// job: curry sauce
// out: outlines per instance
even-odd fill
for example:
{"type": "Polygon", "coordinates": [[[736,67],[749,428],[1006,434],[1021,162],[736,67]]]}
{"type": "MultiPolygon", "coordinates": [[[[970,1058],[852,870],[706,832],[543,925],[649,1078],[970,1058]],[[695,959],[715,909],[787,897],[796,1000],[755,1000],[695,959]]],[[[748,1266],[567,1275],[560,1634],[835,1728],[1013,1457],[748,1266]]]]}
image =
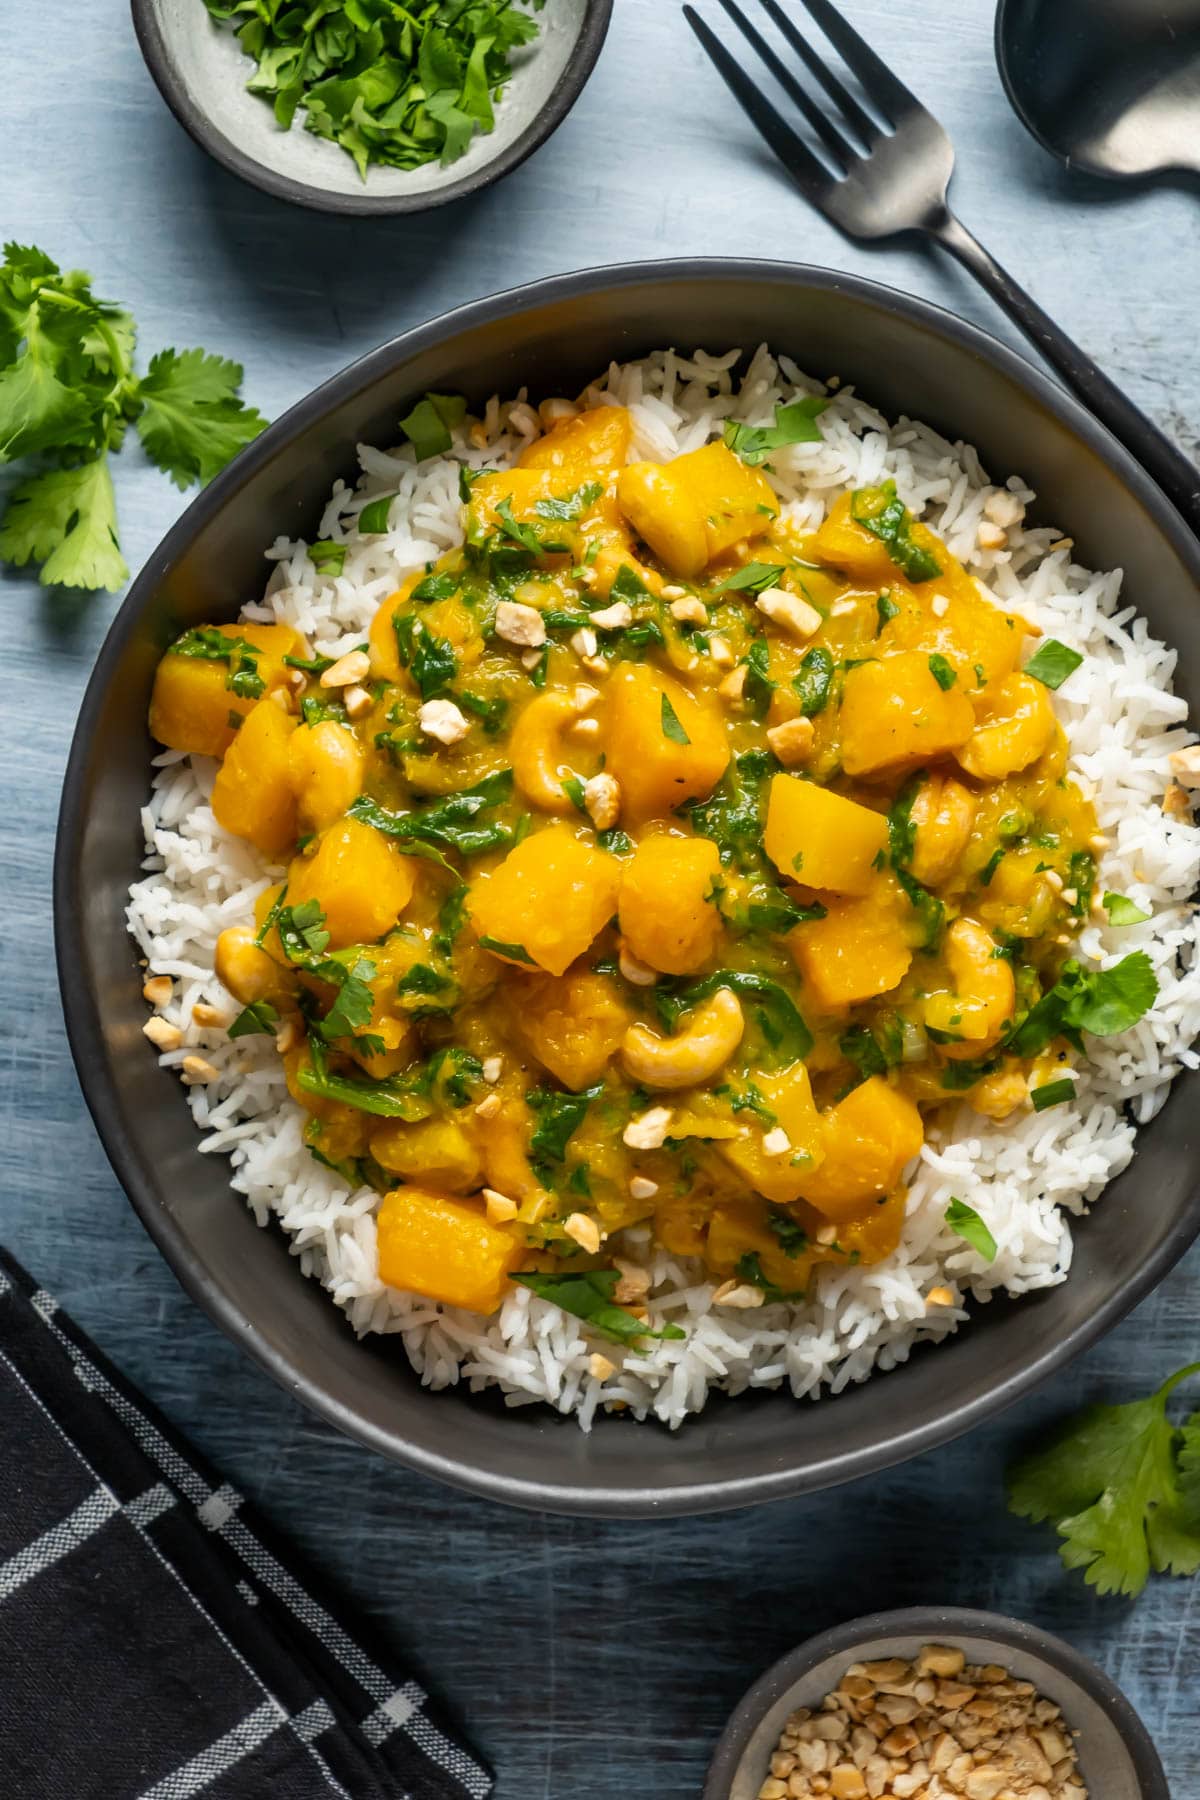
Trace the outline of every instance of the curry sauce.
{"type": "Polygon", "coordinates": [[[382,1279],[447,1303],[491,1312],[519,1274],[549,1293],[556,1275],[612,1269],[607,1238],[643,1222],[666,1249],[776,1297],[802,1295],[817,1264],[880,1261],[898,1244],[906,1208],[902,1174],[942,1110],[962,1102],[1002,1119],[1060,1081],[1078,1035],[1030,1026],[1044,997],[1070,976],[1070,947],[1091,902],[1097,820],[1067,771],[1067,749],[1027,620],[999,609],[888,485],[841,496],[814,533],[791,525],[757,455],[717,442],[664,464],[630,463],[630,415],[613,405],[564,419],[504,471],[463,472],[464,541],[381,605],[366,639],[333,662],[284,625],[202,626],[182,635],[158,667],[149,726],[162,744],[219,759],[211,802],[217,821],[286,872],[260,899],[256,923],[221,934],[215,972],[243,1007],[233,1034],[272,1032],[315,1158],[383,1195],[377,1218],[382,1279]]]}

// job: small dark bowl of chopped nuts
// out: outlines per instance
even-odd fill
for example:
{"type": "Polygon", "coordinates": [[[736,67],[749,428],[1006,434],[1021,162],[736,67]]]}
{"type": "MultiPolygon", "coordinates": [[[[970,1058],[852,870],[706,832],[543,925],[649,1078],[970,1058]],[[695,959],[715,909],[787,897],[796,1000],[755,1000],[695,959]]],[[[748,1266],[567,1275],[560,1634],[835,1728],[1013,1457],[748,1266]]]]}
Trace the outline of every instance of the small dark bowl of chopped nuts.
{"type": "Polygon", "coordinates": [[[722,1735],[709,1770],[702,1800],[940,1800],[1170,1800],[1166,1779],[1152,1742],[1128,1700],[1096,1665],[1062,1640],[1025,1623],[996,1614],[956,1608],[915,1608],[856,1619],[806,1642],[769,1669],[741,1700],[722,1735]]]}

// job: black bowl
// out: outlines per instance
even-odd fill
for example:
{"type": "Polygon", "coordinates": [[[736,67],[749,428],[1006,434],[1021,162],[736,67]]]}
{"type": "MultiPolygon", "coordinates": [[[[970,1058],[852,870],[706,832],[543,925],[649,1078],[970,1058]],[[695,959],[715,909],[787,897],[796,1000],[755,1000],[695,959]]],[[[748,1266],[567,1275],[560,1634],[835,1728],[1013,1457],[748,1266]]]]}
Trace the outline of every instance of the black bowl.
{"type": "Polygon", "coordinates": [[[714,1753],[701,1800],[756,1800],[787,1716],[801,1705],[813,1709],[836,1686],[849,1663],[899,1657],[910,1661],[925,1643],[946,1644],[964,1650],[968,1663],[1002,1665],[1060,1706],[1066,1722],[1078,1733],[1079,1772],[1093,1800],[1171,1800],[1162,1765],[1147,1731],[1128,1699],[1093,1661],[1061,1639],[1037,1627],[1003,1615],[960,1608],[916,1607],[855,1619],[805,1642],[768,1669],[738,1702],[714,1753]]]}
{"type": "Polygon", "coordinates": [[[494,1398],[423,1391],[394,1341],[357,1342],[320,1287],[303,1279],[280,1232],[260,1230],[228,1184],[222,1159],[202,1156],[178,1080],[162,1072],[140,1032],[145,1016],[133,945],[122,928],[125,898],[143,855],[138,812],[147,795],[152,748],[143,725],[156,659],[178,630],[207,618],[228,619],[264,585],[263,548],[278,534],[312,533],[334,478],[354,474],[356,441],[391,441],[397,420],[423,390],[464,391],[477,402],[527,383],[534,395],[578,390],[598,368],[668,343],[717,350],[767,340],[818,375],[837,374],[892,415],[904,411],[976,443],[993,472],[1029,476],[1046,519],[1071,532],[1088,564],[1127,570],[1127,595],[1179,651],[1178,683],[1185,696],[1200,693],[1200,548],[1156,488],[1108,434],[1046,377],[983,333],[924,303],[836,272],[767,263],[707,260],[614,268],[554,278],[467,307],[385,345],[321,387],[270,428],[192,504],[142,570],[105,641],[84,701],[67,770],[55,868],[56,941],[70,1040],[86,1097],[113,1165],[142,1219],[189,1293],[281,1383],[355,1438],[422,1471],[517,1505],[594,1514],[692,1513],[775,1499],[856,1478],[942,1443],[1011,1403],[1105,1332],[1166,1273],[1200,1230],[1197,1154],[1200,1074],[1183,1074],[1134,1161],[1080,1228],[1068,1283],[1012,1304],[996,1299],[952,1341],[918,1350],[904,1367],[814,1406],[764,1392],[721,1401],[677,1432],[605,1416],[588,1436],[539,1405],[508,1413],[494,1398]]]}

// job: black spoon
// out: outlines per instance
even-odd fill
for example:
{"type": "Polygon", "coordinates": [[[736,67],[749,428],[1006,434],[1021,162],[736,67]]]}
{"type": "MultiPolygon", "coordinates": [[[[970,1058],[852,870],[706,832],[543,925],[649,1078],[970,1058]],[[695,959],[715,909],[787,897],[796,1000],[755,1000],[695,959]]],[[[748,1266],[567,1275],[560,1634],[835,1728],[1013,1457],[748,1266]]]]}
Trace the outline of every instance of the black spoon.
{"type": "Polygon", "coordinates": [[[997,62],[1006,92],[1020,119],[1041,144],[1071,167],[1109,178],[1135,177],[1166,170],[1200,171],[1200,0],[999,0],[995,38],[997,62]]]}

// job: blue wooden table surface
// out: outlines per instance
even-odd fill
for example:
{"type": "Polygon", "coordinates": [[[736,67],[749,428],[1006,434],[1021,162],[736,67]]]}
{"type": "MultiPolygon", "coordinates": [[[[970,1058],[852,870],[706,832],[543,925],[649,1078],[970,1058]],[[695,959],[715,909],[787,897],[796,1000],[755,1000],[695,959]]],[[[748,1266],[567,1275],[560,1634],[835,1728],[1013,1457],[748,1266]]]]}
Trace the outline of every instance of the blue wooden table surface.
{"type": "MultiPolygon", "coordinates": [[[[1039,1393],[970,1438],[886,1475],[812,1500],[710,1519],[618,1524],[516,1514],[433,1486],[334,1436],[255,1370],[184,1297],[125,1203],[86,1115],[66,1048],[51,949],[50,872],[61,770],[82,687],[116,600],[53,597],[13,571],[1,576],[6,670],[0,786],[5,852],[2,1005],[4,1194],[0,1235],[126,1370],[390,1637],[457,1714],[498,1771],[498,1800],[689,1800],[732,1701],[769,1661],[814,1630],[864,1610],[925,1600],[998,1607],[1052,1627],[1101,1660],[1151,1724],[1180,1800],[1200,1793],[1200,1583],[1158,1579],[1136,1604],[1100,1599],[1058,1565],[1049,1536],[1005,1515],[1000,1476],[1010,1447],[1042,1422],[1094,1395],[1133,1396],[1200,1352],[1200,1247],[1108,1340],[1039,1393]]],[[[618,0],[605,54],[571,118],[521,170],[485,196],[411,220],[350,221],[303,213],[244,186],[205,159],[172,120],[142,67],[123,0],[9,0],[4,10],[0,228],[94,273],[98,289],[135,310],[144,350],[200,344],[244,361],[248,397],[273,416],[355,355],[452,305],[548,272],[630,258],[718,252],[791,258],[858,270],[940,302],[1015,343],[1014,334],[955,267],[910,248],[853,247],[807,210],[764,159],[701,57],[673,0],[618,0]]],[[[1007,109],[992,62],[990,0],[846,0],[846,7],[950,128],[960,155],[955,192],[963,217],[1091,353],[1192,453],[1200,433],[1200,362],[1194,326],[1200,259],[1196,197],[1164,187],[1132,192],[1065,176],[1025,137],[1007,109]]],[[[135,569],[185,503],[132,445],[119,458],[122,546],[135,569]]]]}

